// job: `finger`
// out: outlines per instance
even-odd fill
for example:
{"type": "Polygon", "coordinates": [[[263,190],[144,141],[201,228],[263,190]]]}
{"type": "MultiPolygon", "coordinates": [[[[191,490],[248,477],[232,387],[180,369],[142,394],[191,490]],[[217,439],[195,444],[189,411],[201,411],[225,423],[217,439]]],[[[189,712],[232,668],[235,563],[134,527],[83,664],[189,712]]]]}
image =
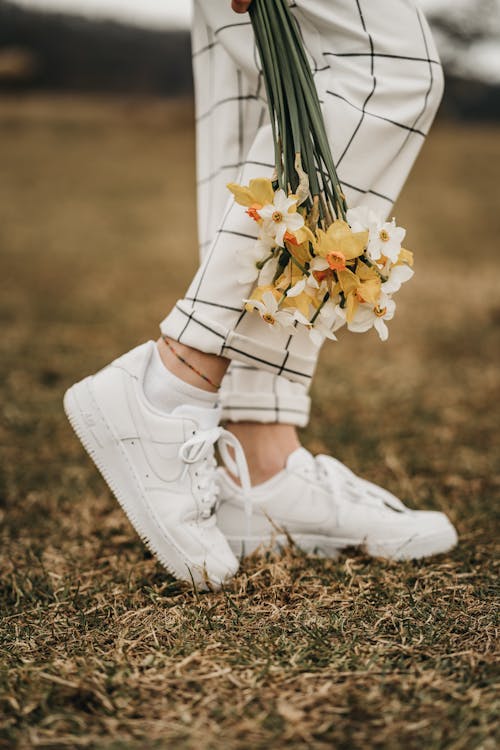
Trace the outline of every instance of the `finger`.
{"type": "Polygon", "coordinates": [[[246,13],[251,3],[251,0],[232,0],[231,6],[233,10],[237,13],[246,13]]]}

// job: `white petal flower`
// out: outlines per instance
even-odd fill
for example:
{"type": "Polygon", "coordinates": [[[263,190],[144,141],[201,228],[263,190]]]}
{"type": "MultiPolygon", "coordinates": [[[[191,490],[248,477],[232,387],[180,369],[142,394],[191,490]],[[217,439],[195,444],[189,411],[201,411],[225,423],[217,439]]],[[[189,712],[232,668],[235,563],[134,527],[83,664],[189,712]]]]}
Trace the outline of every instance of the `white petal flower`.
{"type": "Polygon", "coordinates": [[[353,320],[347,324],[349,331],[361,333],[365,332],[374,327],[379,335],[380,339],[383,341],[387,340],[389,333],[385,322],[393,318],[396,306],[395,302],[386,295],[382,294],[377,307],[366,303],[360,304],[356,310],[353,320]]]}
{"type": "Polygon", "coordinates": [[[323,279],[319,284],[313,273],[314,272],[320,272],[328,269],[329,267],[328,263],[325,258],[319,256],[315,256],[311,261],[309,268],[311,272],[307,278],[306,285],[311,288],[317,290],[322,288],[326,290],[326,283],[323,279]]]}
{"type": "Polygon", "coordinates": [[[275,194],[274,200],[272,204],[268,204],[258,211],[263,221],[263,228],[264,232],[274,238],[277,245],[284,247],[284,236],[287,231],[294,232],[301,228],[304,224],[304,220],[301,214],[297,212],[289,212],[290,208],[296,204],[296,199],[292,198],[288,198],[283,190],[279,189],[275,194]]]}
{"type": "Polygon", "coordinates": [[[400,290],[402,284],[411,279],[414,274],[413,268],[405,264],[401,264],[391,268],[388,280],[381,285],[382,291],[386,294],[393,294],[400,290]]]}
{"type": "Polygon", "coordinates": [[[367,206],[361,205],[354,208],[348,209],[346,216],[349,224],[354,233],[364,231],[376,230],[381,225],[382,221],[374,211],[367,206]]]}
{"type": "Polygon", "coordinates": [[[272,292],[268,291],[262,295],[262,301],[251,299],[243,300],[244,303],[249,305],[259,312],[262,319],[269,325],[286,328],[293,327],[295,319],[293,314],[284,310],[280,310],[277,300],[272,292]]]}
{"type": "Polygon", "coordinates": [[[393,218],[392,221],[381,224],[376,230],[370,229],[368,242],[367,253],[371,260],[376,261],[380,259],[382,255],[386,257],[394,264],[397,260],[401,249],[401,245],[406,233],[405,229],[397,226],[393,218]]]}
{"type": "Polygon", "coordinates": [[[242,284],[247,284],[255,281],[261,272],[259,265],[264,259],[268,258],[275,246],[274,240],[263,233],[257,240],[251,249],[247,248],[239,250],[236,254],[240,264],[240,268],[238,272],[237,281],[242,284]]]}
{"type": "Polygon", "coordinates": [[[314,323],[310,329],[309,335],[312,342],[319,347],[324,342],[325,338],[336,341],[337,339],[334,332],[345,324],[345,319],[338,314],[336,306],[330,299],[321,309],[314,323]]]}
{"type": "Polygon", "coordinates": [[[240,265],[237,278],[238,283],[243,284],[247,284],[253,282],[257,279],[260,270],[257,265],[263,258],[262,251],[256,245],[251,248],[246,248],[237,252],[238,261],[240,265]]]}
{"type": "Polygon", "coordinates": [[[354,232],[365,231],[369,231],[367,254],[372,261],[378,261],[382,255],[390,259],[393,264],[397,261],[401,249],[401,245],[406,233],[405,229],[396,225],[395,219],[389,222],[385,222],[372,210],[366,206],[358,206],[347,211],[347,220],[353,231],[354,232]]]}
{"type": "Polygon", "coordinates": [[[266,262],[262,268],[259,273],[258,280],[258,286],[270,286],[275,276],[278,269],[278,257],[274,257],[266,262]]]}
{"type": "Polygon", "coordinates": [[[320,287],[320,285],[316,279],[313,274],[309,274],[306,281],[306,286],[310,288],[311,289],[318,290],[320,287]]]}
{"type": "Polygon", "coordinates": [[[306,280],[307,279],[303,278],[299,281],[286,292],[286,297],[295,297],[299,295],[304,291],[306,284],[306,280]]]}

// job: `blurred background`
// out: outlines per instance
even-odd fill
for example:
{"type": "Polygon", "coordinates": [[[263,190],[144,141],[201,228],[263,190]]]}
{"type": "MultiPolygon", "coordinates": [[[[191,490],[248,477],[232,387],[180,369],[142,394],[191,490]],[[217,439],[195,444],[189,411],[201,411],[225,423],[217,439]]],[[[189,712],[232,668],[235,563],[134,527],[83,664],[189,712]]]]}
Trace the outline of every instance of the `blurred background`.
{"type": "MultiPolygon", "coordinates": [[[[325,348],[313,387],[314,407],[311,423],[301,437],[312,451],[333,453],[356,471],[396,492],[412,507],[444,510],[458,527],[460,547],[440,559],[396,567],[351,556],[329,566],[319,561],[301,584],[285,559],[283,620],[276,620],[273,588],[280,569],[274,565],[263,575],[262,561],[247,563],[248,581],[262,580],[262,601],[276,635],[244,635],[256,600],[243,596],[224,610],[224,598],[175,599],[176,587],[144,549],[74,437],[62,413],[62,394],[69,385],[157,332],[159,322],[185,288],[196,267],[194,132],[188,0],[0,0],[0,529],[0,637],[3,663],[0,698],[5,697],[8,718],[0,718],[0,747],[133,747],[214,748],[223,735],[229,748],[280,747],[285,725],[300,747],[306,736],[325,737],[309,747],[494,748],[488,738],[495,728],[493,660],[494,550],[499,537],[495,504],[500,495],[499,414],[500,292],[498,265],[500,223],[500,0],[424,0],[447,74],[446,93],[437,120],[394,211],[416,257],[416,276],[400,293],[388,343],[380,344],[375,333],[346,336],[325,348]],[[207,627],[220,642],[231,636],[235,654],[247,638],[252,656],[234,684],[223,676],[237,665],[231,651],[219,681],[170,683],[180,655],[207,651],[207,627]],[[273,708],[296,663],[294,654],[281,673],[274,663],[283,650],[282,633],[289,633],[292,650],[306,636],[310,673],[296,696],[318,693],[318,714],[304,706],[308,734],[294,734],[293,714],[273,708]],[[301,630],[300,617],[311,623],[309,602],[318,601],[317,575],[333,598],[324,611],[342,618],[327,631],[301,630]],[[160,662],[148,651],[137,650],[149,631],[160,662]],[[332,717],[326,697],[335,682],[338,707],[332,717]],[[233,699],[240,701],[248,725],[232,709],[233,699]],[[331,638],[340,645],[346,661],[336,657],[331,638]],[[248,745],[244,739],[250,727],[258,739],[248,745]]],[[[213,658],[224,663],[224,647],[213,658]]]]}
{"type": "MultiPolygon", "coordinates": [[[[149,0],[139,4],[129,0],[0,0],[0,91],[41,90],[59,91],[148,93],[166,97],[191,91],[189,52],[189,29],[191,6],[190,0],[149,0]]],[[[499,118],[500,111],[500,0],[421,0],[421,4],[431,22],[448,78],[448,85],[442,112],[461,118],[499,118]]]]}

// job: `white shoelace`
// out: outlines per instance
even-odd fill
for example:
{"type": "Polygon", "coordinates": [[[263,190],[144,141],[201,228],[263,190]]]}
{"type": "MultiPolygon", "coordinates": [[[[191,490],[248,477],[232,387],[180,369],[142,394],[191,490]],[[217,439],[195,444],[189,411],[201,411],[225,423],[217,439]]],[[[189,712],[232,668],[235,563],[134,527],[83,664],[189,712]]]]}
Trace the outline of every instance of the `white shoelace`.
{"type": "Polygon", "coordinates": [[[203,496],[203,504],[202,517],[207,518],[212,517],[218,498],[218,492],[215,473],[216,463],[214,456],[214,446],[217,444],[222,460],[230,473],[239,478],[243,492],[246,523],[246,536],[250,538],[252,513],[252,504],[250,495],[251,485],[248,467],[243,449],[238,439],[230,432],[221,427],[216,427],[211,429],[199,431],[184,443],[180,448],[179,455],[187,467],[197,464],[195,474],[198,481],[198,486],[203,496]],[[229,451],[230,447],[234,452],[234,460],[229,451]]]}

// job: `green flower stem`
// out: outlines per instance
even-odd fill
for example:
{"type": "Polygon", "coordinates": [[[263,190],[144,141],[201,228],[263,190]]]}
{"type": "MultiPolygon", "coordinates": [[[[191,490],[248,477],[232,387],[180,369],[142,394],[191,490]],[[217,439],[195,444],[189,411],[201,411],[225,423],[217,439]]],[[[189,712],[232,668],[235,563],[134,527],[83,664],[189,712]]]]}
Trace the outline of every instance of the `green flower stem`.
{"type": "Polygon", "coordinates": [[[273,252],[271,252],[267,257],[256,263],[256,267],[260,270],[264,267],[267,262],[275,257],[273,252]]]}
{"type": "Polygon", "coordinates": [[[295,155],[300,153],[303,169],[308,174],[311,197],[305,204],[309,210],[313,205],[315,196],[319,196],[318,208],[322,225],[329,225],[335,215],[345,219],[346,203],[335,168],[326,132],[321,108],[312,74],[297,26],[285,0],[254,0],[249,9],[261,60],[274,138],[276,170],[280,187],[286,190],[295,192],[299,181],[295,168],[295,155]]]}
{"type": "Polygon", "coordinates": [[[296,260],[292,253],[290,251],[290,260],[294,265],[300,269],[303,274],[308,276],[311,274],[310,273],[300,262],[296,260]]]}
{"type": "Polygon", "coordinates": [[[279,186],[284,189],[286,187],[283,181],[283,173],[281,157],[280,128],[277,117],[276,111],[278,106],[279,84],[275,76],[275,71],[272,61],[269,36],[265,23],[262,3],[256,2],[251,4],[250,13],[262,66],[266,72],[263,76],[270,113],[270,117],[273,134],[273,138],[275,153],[275,165],[279,186]]]}
{"type": "Polygon", "coordinates": [[[278,306],[279,308],[284,301],[286,299],[287,293],[292,286],[290,283],[287,288],[285,290],[282,296],[278,302],[278,306]]]}
{"type": "Polygon", "coordinates": [[[358,259],[370,268],[374,270],[377,274],[383,283],[388,281],[388,277],[382,274],[378,266],[374,263],[365,255],[357,257],[358,259]]]}
{"type": "MultiPolygon", "coordinates": [[[[295,69],[300,79],[313,126],[313,133],[321,143],[322,158],[333,173],[335,172],[324,125],[321,109],[314,82],[301,40],[297,33],[294,21],[286,5],[280,0],[276,0],[274,6],[280,18],[285,37],[288,43],[288,52],[295,65],[295,69]]],[[[332,182],[337,189],[338,180],[335,173],[332,182]]]]}
{"type": "Polygon", "coordinates": [[[320,305],[314,314],[310,321],[310,322],[312,326],[318,317],[322,309],[330,297],[330,293],[328,292],[327,291],[320,305]]]}

